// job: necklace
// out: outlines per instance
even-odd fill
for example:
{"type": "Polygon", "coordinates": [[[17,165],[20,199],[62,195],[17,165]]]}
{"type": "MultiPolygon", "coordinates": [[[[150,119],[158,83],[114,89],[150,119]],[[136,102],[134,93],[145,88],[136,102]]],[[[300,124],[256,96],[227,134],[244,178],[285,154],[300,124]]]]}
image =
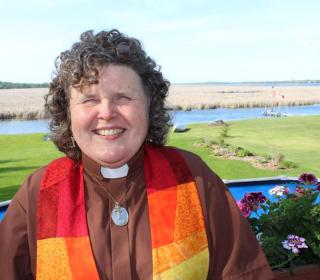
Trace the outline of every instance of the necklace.
{"type": "MultiPolygon", "coordinates": [[[[127,211],[124,207],[120,205],[120,203],[126,195],[126,191],[124,194],[120,199],[119,201],[116,201],[115,199],[109,191],[105,188],[103,188],[108,195],[112,200],[114,204],[114,206],[111,212],[111,218],[114,224],[118,226],[123,226],[127,225],[129,216],[127,211]]],[[[101,173],[104,178],[116,178],[125,177],[128,173],[128,165],[127,164],[115,169],[105,168],[107,167],[101,167],[101,173]]]]}
{"type": "MultiPolygon", "coordinates": [[[[127,225],[129,217],[127,210],[122,206],[121,206],[120,202],[122,201],[126,194],[126,191],[124,194],[120,199],[119,201],[116,200],[106,188],[101,188],[103,189],[97,188],[98,192],[102,192],[107,194],[109,198],[113,201],[114,205],[114,206],[111,212],[111,218],[114,224],[118,226],[123,226],[127,225]]],[[[103,186],[99,183],[101,182],[98,182],[100,186],[103,186]]]]}

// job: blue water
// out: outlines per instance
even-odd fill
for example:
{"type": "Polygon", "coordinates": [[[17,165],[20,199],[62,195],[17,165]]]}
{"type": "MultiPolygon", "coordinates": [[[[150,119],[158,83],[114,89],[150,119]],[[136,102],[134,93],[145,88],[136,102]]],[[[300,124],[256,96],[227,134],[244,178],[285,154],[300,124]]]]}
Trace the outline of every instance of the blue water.
{"type": "Polygon", "coordinates": [[[8,207],[0,207],[0,222],[2,220],[7,208],[8,207]]]}
{"type": "MultiPolygon", "coordinates": [[[[227,184],[231,193],[235,199],[237,201],[243,198],[244,194],[248,192],[261,192],[267,197],[265,198],[273,200],[276,198],[273,196],[269,196],[271,195],[267,192],[271,189],[278,185],[280,185],[288,187],[290,193],[294,192],[297,185],[299,185],[299,182],[295,181],[277,181],[273,180],[275,181],[264,181],[256,183],[256,182],[243,183],[227,184]]],[[[320,203],[320,195],[315,202],[320,203]]]]}
{"type": "MultiPolygon", "coordinates": [[[[210,122],[218,120],[222,120],[226,121],[247,119],[260,118],[268,118],[262,114],[265,108],[240,108],[236,109],[226,108],[219,108],[217,109],[200,110],[184,111],[177,111],[171,112],[173,123],[182,125],[186,125],[192,123],[210,122]]],[[[289,107],[286,109],[282,107],[279,112],[286,113],[290,116],[316,115],[320,115],[320,103],[315,105],[301,106],[295,106],[289,107]]],[[[277,108],[273,110],[277,113],[277,108]]]]}
{"type": "Polygon", "coordinates": [[[299,183],[290,181],[291,182],[273,181],[262,181],[264,182],[254,183],[243,183],[227,184],[229,188],[229,189],[236,201],[240,200],[244,195],[247,192],[261,192],[267,197],[265,198],[270,198],[268,191],[278,185],[284,185],[288,187],[290,191],[290,192],[294,192],[296,186],[299,183]]]}
{"type": "Polygon", "coordinates": [[[46,133],[49,131],[48,126],[48,120],[11,120],[7,121],[0,121],[0,135],[3,134],[20,134],[39,133],[46,133]]]}
{"type": "MultiPolygon", "coordinates": [[[[267,118],[261,114],[265,108],[240,108],[238,109],[222,108],[217,109],[202,110],[182,111],[171,111],[170,113],[175,124],[186,125],[192,123],[197,123],[210,122],[218,120],[223,120],[225,121],[258,118],[267,118]]],[[[48,133],[48,120],[32,120],[28,121],[14,120],[9,121],[0,121],[0,134],[15,134],[38,133],[48,133]]],[[[283,112],[287,111],[290,116],[295,115],[299,116],[306,115],[320,115],[320,104],[315,105],[287,107],[287,110],[283,108],[279,111],[283,112]]]]}

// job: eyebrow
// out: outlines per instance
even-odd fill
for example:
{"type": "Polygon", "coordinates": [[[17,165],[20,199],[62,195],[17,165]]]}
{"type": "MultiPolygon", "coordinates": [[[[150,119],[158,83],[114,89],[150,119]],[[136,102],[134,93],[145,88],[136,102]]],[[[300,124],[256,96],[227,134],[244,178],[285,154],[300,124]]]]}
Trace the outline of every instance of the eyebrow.
{"type": "Polygon", "coordinates": [[[79,96],[88,97],[94,97],[97,95],[91,92],[81,92],[83,93],[79,96]]]}

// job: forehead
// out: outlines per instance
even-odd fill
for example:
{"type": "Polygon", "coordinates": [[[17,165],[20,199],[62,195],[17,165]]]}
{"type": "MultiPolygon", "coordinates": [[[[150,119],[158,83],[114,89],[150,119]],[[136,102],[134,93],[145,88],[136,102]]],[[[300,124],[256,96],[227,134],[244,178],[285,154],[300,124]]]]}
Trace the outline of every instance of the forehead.
{"type": "Polygon", "coordinates": [[[131,67],[124,65],[116,65],[110,64],[112,65],[107,65],[100,68],[98,75],[98,83],[89,86],[88,88],[102,90],[110,93],[125,92],[129,91],[130,92],[143,92],[143,86],[142,81],[140,77],[131,67]]]}

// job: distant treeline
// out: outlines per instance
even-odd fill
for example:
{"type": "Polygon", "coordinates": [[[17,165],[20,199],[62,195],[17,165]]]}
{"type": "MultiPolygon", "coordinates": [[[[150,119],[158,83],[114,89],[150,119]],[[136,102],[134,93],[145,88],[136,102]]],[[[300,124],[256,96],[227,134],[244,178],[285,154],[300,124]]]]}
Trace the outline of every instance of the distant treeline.
{"type": "Polygon", "coordinates": [[[0,89],[8,89],[25,88],[45,88],[49,86],[49,84],[47,83],[22,83],[4,82],[0,81],[0,89]]]}
{"type": "Polygon", "coordinates": [[[215,84],[234,85],[246,85],[265,86],[282,86],[289,85],[287,86],[302,85],[320,85],[320,80],[285,80],[283,81],[255,81],[235,82],[208,82],[208,84],[215,84]]]}
{"type": "Polygon", "coordinates": [[[196,84],[200,84],[219,85],[223,85],[228,86],[226,85],[243,86],[293,86],[310,86],[315,85],[319,86],[320,84],[320,80],[310,80],[306,79],[308,80],[294,80],[274,81],[253,81],[233,82],[223,82],[211,81],[199,83],[176,83],[179,84],[184,84],[186,85],[191,84],[189,85],[196,84]]]}

